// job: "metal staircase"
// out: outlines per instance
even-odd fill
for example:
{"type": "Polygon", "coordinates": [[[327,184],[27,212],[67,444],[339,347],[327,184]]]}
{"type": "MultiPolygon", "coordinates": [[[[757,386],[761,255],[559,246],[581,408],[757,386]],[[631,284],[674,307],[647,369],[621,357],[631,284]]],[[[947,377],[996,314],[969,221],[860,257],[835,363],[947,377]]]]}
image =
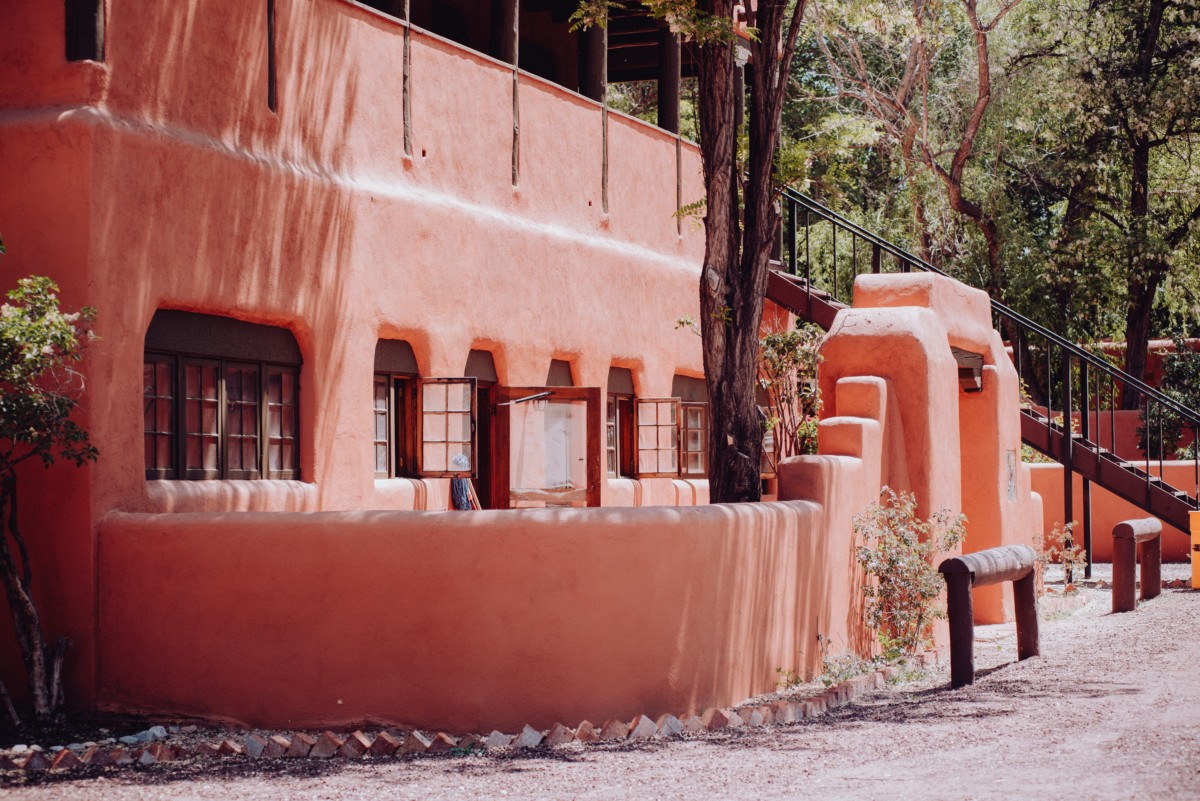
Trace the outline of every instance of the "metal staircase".
{"type": "MultiPolygon", "coordinates": [[[[1022,441],[1064,465],[1064,508],[1073,509],[1073,472],[1083,477],[1083,543],[1091,565],[1091,485],[1092,481],[1187,535],[1190,512],[1200,510],[1200,493],[1187,493],[1164,481],[1164,463],[1173,459],[1174,442],[1164,442],[1164,430],[1178,424],[1200,444],[1200,414],[1126,373],[1096,355],[992,299],[993,323],[1010,344],[1014,364],[1028,393],[1040,403],[1021,408],[1022,441]],[[1151,430],[1144,460],[1131,461],[1115,455],[1117,405],[1126,386],[1134,393],[1151,430]]],[[[803,194],[785,188],[783,243],[768,282],[767,298],[827,330],[839,310],[847,306],[855,277],[862,273],[926,271],[946,275],[944,271],[872,233],[803,194]]],[[[1190,448],[1193,480],[1200,486],[1200,445],[1190,448]]]]}

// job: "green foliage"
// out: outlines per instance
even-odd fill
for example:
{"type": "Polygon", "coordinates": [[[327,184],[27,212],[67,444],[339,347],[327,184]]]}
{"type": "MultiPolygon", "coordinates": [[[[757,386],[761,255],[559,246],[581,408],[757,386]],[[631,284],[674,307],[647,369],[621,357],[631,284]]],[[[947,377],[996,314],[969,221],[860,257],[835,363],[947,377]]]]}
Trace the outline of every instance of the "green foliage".
{"type": "Polygon", "coordinates": [[[892,661],[912,655],[931,642],[931,622],[946,615],[937,603],[944,584],[932,562],[936,555],[954,548],[965,539],[966,517],[941,510],[923,522],[917,516],[917,505],[914,495],[884,487],[879,502],[871,504],[854,518],[854,531],[862,543],[856,550],[857,560],[869,577],[864,587],[866,624],[876,633],[885,660],[892,661]]]}
{"type": "Polygon", "coordinates": [[[79,464],[95,459],[97,454],[85,431],[69,418],[76,407],[75,397],[82,389],[82,378],[70,365],[79,360],[84,343],[91,338],[89,327],[95,311],[87,307],[76,313],[64,313],[59,306],[56,284],[48,277],[35,276],[19,280],[17,287],[7,293],[8,302],[0,305],[0,473],[10,473],[16,464],[29,458],[37,458],[47,465],[60,458],[79,464]]]}
{"type": "MultiPolygon", "coordinates": [[[[1173,411],[1154,402],[1141,407],[1138,426],[1139,447],[1148,458],[1172,458],[1182,451],[1184,458],[1191,458],[1192,448],[1176,449],[1185,432],[1185,420],[1173,411]]],[[[1173,352],[1163,354],[1163,375],[1160,388],[1163,393],[1187,407],[1194,410],[1200,409],[1200,353],[1192,349],[1186,341],[1176,338],[1173,352]]]]}
{"type": "MultiPolygon", "coordinates": [[[[697,0],[642,0],[641,4],[653,17],[666,21],[671,31],[699,44],[727,41],[734,35],[732,18],[709,14],[698,8],[697,0]]],[[[570,17],[572,32],[594,26],[607,27],[610,12],[624,4],[613,0],[580,0],[570,17]]]]}
{"type": "MultiPolygon", "coordinates": [[[[1039,596],[1046,593],[1044,578],[1046,567],[1050,564],[1062,564],[1065,577],[1074,577],[1086,565],[1086,553],[1081,546],[1073,544],[1067,546],[1067,541],[1071,539],[1076,523],[1073,521],[1067,524],[1055,523],[1047,540],[1053,544],[1048,546],[1044,545],[1035,549],[1036,562],[1037,592],[1039,596]]],[[[1071,582],[1064,580],[1064,594],[1073,594],[1078,591],[1071,582]]]]}
{"type": "Polygon", "coordinates": [[[770,412],[763,424],[766,431],[771,432],[775,444],[774,451],[768,455],[776,467],[779,459],[790,456],[815,453],[821,401],[816,378],[821,358],[819,349],[824,339],[824,332],[815,325],[800,323],[796,329],[766,334],[760,341],[758,372],[758,386],[766,399],[770,412]]]}

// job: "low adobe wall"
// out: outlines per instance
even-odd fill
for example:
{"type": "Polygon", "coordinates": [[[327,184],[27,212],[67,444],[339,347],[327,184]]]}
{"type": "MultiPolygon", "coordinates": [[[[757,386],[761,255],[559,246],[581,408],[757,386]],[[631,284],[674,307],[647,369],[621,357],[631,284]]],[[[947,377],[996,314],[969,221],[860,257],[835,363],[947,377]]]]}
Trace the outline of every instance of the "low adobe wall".
{"type": "Polygon", "coordinates": [[[788,460],[779,466],[783,496],[817,499],[710,506],[438,512],[113,513],[99,531],[98,697],[101,708],[222,718],[260,726],[313,727],[373,721],[453,731],[478,730],[697,711],[775,689],[780,668],[810,677],[821,671],[822,648],[868,652],[871,643],[863,627],[851,517],[879,492],[886,385],[879,378],[847,378],[836,385],[844,406],[860,413],[822,421],[822,455],[788,460]]]}
{"type": "Polygon", "coordinates": [[[251,725],[300,727],[374,721],[459,731],[632,717],[636,713],[687,712],[735,701],[774,688],[780,666],[811,675],[819,661],[817,633],[845,643],[857,615],[829,585],[844,584],[853,555],[848,531],[827,531],[822,507],[808,501],[684,508],[545,510],[461,513],[316,513],[114,514],[102,523],[99,538],[99,700],[105,708],[235,719],[251,725]]]}
{"type": "MultiPolygon", "coordinates": [[[[1146,512],[1093,483],[1092,488],[1092,529],[1093,561],[1112,562],[1112,530],[1119,523],[1125,520],[1147,517],[1146,512]]],[[[1047,545],[1056,544],[1049,541],[1048,537],[1055,524],[1063,523],[1063,474],[1061,465],[1048,463],[1029,464],[1034,490],[1043,496],[1043,527],[1047,545]]],[[[1162,539],[1162,557],[1164,561],[1183,562],[1190,558],[1190,536],[1164,523],[1162,539]]],[[[1191,493],[1197,490],[1194,462],[1163,462],[1164,481],[1179,489],[1191,493]]],[[[1082,521],[1082,477],[1076,474],[1074,478],[1074,520],[1082,521]]],[[[1081,545],[1083,541],[1082,524],[1076,526],[1075,542],[1081,545]]],[[[1158,465],[1155,461],[1152,466],[1153,474],[1158,475],[1158,465]]]]}

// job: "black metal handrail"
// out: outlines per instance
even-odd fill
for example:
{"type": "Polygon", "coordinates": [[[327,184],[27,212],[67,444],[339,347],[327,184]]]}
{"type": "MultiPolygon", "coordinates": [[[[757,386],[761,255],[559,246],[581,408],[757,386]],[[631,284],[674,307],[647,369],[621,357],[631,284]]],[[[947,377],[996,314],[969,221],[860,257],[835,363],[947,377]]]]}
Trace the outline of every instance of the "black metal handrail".
{"type": "MultiPolygon", "coordinates": [[[[995,300],[990,299],[992,310],[999,315],[1038,335],[1054,345],[1106,373],[1114,379],[1161,404],[1196,426],[1200,426],[1200,414],[1155,388],[1115,367],[1103,359],[995,300]]],[[[835,224],[903,262],[902,271],[907,272],[909,267],[951,277],[946,271],[868,231],[852,221],[814,200],[790,188],[784,188],[783,195],[786,201],[791,201],[789,210],[799,207],[828,221],[835,224]]],[[[790,251],[795,265],[795,248],[790,251]]],[[[795,227],[793,223],[791,229],[794,237],[795,227]]],[[[789,214],[789,222],[795,221],[789,214]]]]}
{"type": "MultiPolygon", "coordinates": [[[[1175,498],[1174,524],[1183,526],[1181,510],[1200,510],[1200,413],[1040,324],[993,299],[989,301],[998,326],[1007,333],[1018,377],[1044,402],[1045,418],[1028,409],[1027,413],[1048,431],[1059,433],[1036,447],[1047,447],[1064,466],[1064,509],[1074,509],[1072,470],[1077,447],[1119,464],[1122,474],[1143,485],[1147,512],[1153,504],[1149,499],[1164,491],[1175,498]],[[1117,387],[1137,398],[1143,427],[1139,447],[1145,459],[1144,470],[1117,454],[1117,387]],[[1173,449],[1190,431],[1195,493],[1180,492],[1164,481],[1164,462],[1174,458],[1173,449]],[[1152,476],[1152,462],[1158,461],[1158,477],[1152,476]],[[1056,419],[1056,395],[1063,419],[1056,419]],[[1079,412],[1079,433],[1075,434],[1075,413],[1079,412]],[[1102,447],[1107,432],[1108,450],[1102,447]],[[1100,421],[1107,412],[1107,426],[1100,421]]],[[[837,302],[844,276],[852,281],[860,272],[859,242],[870,248],[870,270],[874,273],[884,272],[884,254],[894,258],[900,272],[916,270],[954,277],[929,262],[871,232],[806,195],[786,187],[781,192],[786,211],[779,256],[786,259],[791,273],[805,281],[806,291],[824,290],[837,302]],[[823,243],[833,259],[816,264],[816,272],[826,273],[829,284],[815,284],[813,245],[814,223],[829,222],[828,236],[816,241],[818,256],[823,243]],[[849,258],[851,275],[842,274],[838,250],[839,231],[850,236],[849,258]],[[803,260],[800,256],[801,214],[803,218],[803,260]]],[[[1083,542],[1087,555],[1087,576],[1091,571],[1091,484],[1083,480],[1083,542]]]]}

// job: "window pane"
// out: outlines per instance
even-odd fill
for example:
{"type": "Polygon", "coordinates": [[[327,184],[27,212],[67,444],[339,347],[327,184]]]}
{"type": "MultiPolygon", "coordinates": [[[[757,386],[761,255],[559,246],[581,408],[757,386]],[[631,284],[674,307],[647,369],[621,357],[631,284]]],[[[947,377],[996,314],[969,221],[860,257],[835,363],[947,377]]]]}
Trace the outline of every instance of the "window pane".
{"type": "Polygon", "coordinates": [[[652,425],[639,426],[638,436],[639,448],[649,449],[657,447],[657,437],[656,428],[652,425]]]}
{"type": "Polygon", "coordinates": [[[698,452],[703,449],[702,432],[694,430],[687,430],[686,449],[689,452],[698,452]]]}
{"type": "Polygon", "coordinates": [[[444,442],[446,439],[446,424],[447,416],[443,414],[425,414],[423,417],[423,439],[428,442],[444,442]]]}
{"type": "Polygon", "coordinates": [[[434,471],[444,471],[448,469],[447,467],[445,445],[441,443],[433,443],[424,445],[423,454],[423,466],[425,470],[434,471]]]}
{"type": "Polygon", "coordinates": [[[469,441],[468,443],[453,443],[448,446],[448,463],[451,470],[468,470],[472,469],[469,441]]]}
{"type": "Polygon", "coordinates": [[[638,408],[638,425],[653,425],[656,421],[656,413],[655,404],[642,402],[637,404],[638,408]]]}
{"type": "Polygon", "coordinates": [[[689,407],[685,409],[686,420],[685,424],[687,428],[701,428],[703,424],[702,419],[703,415],[701,409],[696,407],[689,407]]]}
{"type": "Polygon", "coordinates": [[[377,443],[375,445],[375,471],[378,473],[386,474],[388,470],[387,455],[387,447],[386,443],[377,443]]]}
{"type": "Polygon", "coordinates": [[[677,442],[677,429],[673,427],[658,427],[658,449],[675,449],[677,442]]]}
{"type": "Polygon", "coordinates": [[[470,382],[456,383],[447,384],[448,398],[448,402],[447,409],[451,411],[459,411],[470,412],[471,408],[471,404],[472,388],[470,382]]]}
{"type": "Polygon", "coordinates": [[[446,402],[446,384],[430,383],[423,386],[423,411],[428,412],[438,412],[445,411],[447,407],[446,402]]]}
{"type": "Polygon", "coordinates": [[[654,473],[658,472],[657,457],[657,452],[653,450],[641,450],[639,453],[639,472],[644,473],[654,473]]]}
{"type": "Polygon", "coordinates": [[[470,442],[471,438],[471,420],[469,414],[455,414],[449,416],[449,426],[448,439],[452,441],[461,442],[470,442]]]}
{"type": "Polygon", "coordinates": [[[674,425],[676,422],[676,408],[674,403],[667,402],[657,404],[658,425],[674,425]]]}

